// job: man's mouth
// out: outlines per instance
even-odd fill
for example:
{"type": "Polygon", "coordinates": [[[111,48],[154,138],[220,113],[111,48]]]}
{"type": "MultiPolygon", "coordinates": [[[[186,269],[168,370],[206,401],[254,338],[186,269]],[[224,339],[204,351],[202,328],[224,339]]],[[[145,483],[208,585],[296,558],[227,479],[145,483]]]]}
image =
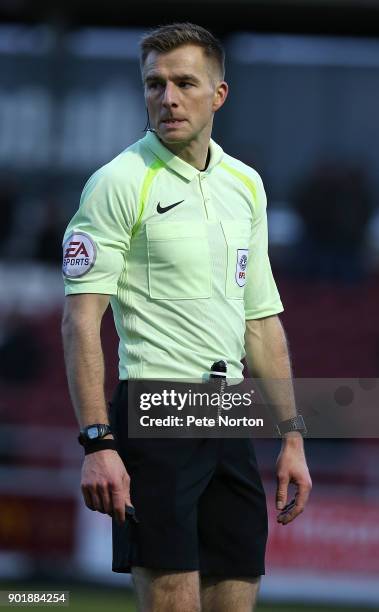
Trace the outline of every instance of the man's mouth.
{"type": "Polygon", "coordinates": [[[180,125],[185,121],[184,119],[169,118],[161,120],[161,123],[168,127],[175,127],[180,125]]]}

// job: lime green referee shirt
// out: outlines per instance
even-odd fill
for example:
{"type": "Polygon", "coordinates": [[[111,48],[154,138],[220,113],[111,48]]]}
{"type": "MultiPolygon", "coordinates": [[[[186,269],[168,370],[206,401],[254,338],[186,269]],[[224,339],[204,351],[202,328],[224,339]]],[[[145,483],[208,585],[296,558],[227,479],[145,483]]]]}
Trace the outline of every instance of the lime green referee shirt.
{"type": "Polygon", "coordinates": [[[92,175],[84,187],[79,208],[67,227],[63,247],[63,270],[66,295],[85,293],[109,294],[119,340],[119,374],[121,379],[159,378],[180,379],[205,379],[213,362],[223,358],[228,361],[228,378],[241,379],[244,344],[245,320],[261,318],[281,312],[283,308],[271,271],[268,255],[266,196],[260,176],[253,169],[224,153],[220,146],[211,139],[209,164],[205,171],[200,171],[172,154],[151,131],[92,175]]]}

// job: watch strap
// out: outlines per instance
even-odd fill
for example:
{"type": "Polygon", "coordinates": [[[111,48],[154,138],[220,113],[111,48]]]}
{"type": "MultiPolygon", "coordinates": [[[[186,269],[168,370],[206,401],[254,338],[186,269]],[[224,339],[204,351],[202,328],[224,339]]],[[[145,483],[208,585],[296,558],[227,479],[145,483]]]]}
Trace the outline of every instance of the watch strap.
{"type": "Polygon", "coordinates": [[[294,431],[298,431],[300,433],[304,436],[307,434],[307,429],[303,417],[299,414],[289,419],[282,421],[276,425],[276,429],[279,435],[282,436],[287,433],[294,431]]]}
{"type": "Polygon", "coordinates": [[[113,439],[97,439],[90,441],[84,445],[85,455],[88,455],[98,451],[110,449],[111,450],[117,450],[116,445],[116,441],[113,439]]]}
{"type": "Polygon", "coordinates": [[[102,439],[105,436],[112,433],[111,428],[109,424],[96,423],[87,426],[80,431],[78,438],[79,443],[84,446],[89,442],[91,442],[102,439]],[[95,436],[89,434],[89,430],[97,430],[95,436]]]}

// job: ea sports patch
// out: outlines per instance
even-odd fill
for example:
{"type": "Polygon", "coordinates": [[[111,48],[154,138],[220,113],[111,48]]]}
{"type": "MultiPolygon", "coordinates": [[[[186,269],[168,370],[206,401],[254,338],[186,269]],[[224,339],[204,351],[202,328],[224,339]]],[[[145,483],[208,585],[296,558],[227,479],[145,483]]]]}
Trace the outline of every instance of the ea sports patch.
{"type": "Polygon", "coordinates": [[[248,249],[237,249],[237,259],[236,266],[235,279],[239,287],[243,287],[246,282],[246,271],[248,259],[248,249]]]}
{"type": "Polygon", "coordinates": [[[66,239],[63,245],[63,264],[62,268],[64,276],[71,278],[77,278],[82,276],[88,272],[94,265],[96,258],[96,247],[94,242],[88,234],[81,232],[75,232],[66,239]]]}

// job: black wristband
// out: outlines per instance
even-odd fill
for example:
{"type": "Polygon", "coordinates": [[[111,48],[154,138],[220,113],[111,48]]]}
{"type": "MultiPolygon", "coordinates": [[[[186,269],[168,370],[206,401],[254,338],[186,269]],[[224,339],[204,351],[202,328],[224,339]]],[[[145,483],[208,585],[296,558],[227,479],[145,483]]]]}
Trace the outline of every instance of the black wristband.
{"type": "Polygon", "coordinates": [[[117,450],[116,443],[114,439],[97,439],[86,442],[83,446],[84,446],[85,455],[86,455],[103,450],[109,449],[113,450],[117,450]]]}

